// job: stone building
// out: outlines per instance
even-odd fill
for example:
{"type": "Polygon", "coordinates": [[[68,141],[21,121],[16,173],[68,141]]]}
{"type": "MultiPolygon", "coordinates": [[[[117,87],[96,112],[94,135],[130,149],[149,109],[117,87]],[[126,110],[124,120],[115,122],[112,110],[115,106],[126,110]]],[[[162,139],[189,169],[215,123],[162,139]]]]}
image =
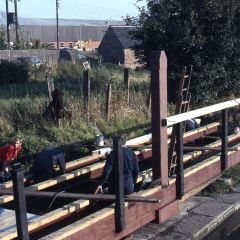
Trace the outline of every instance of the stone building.
{"type": "Polygon", "coordinates": [[[98,52],[104,62],[109,62],[123,65],[128,68],[134,69],[139,66],[139,63],[137,63],[137,59],[135,57],[134,52],[131,48],[133,47],[136,42],[131,37],[131,33],[130,35],[131,30],[135,30],[133,26],[121,26],[117,25],[119,26],[109,26],[109,27],[100,44],[99,49],[98,47],[98,52]]]}

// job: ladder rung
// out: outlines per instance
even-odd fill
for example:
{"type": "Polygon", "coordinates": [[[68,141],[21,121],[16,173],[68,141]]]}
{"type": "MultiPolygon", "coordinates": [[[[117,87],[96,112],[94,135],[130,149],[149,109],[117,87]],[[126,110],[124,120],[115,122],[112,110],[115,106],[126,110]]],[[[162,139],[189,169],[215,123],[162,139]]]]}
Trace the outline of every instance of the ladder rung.
{"type": "Polygon", "coordinates": [[[182,91],[186,91],[190,89],[187,88],[183,88],[182,91]]]}
{"type": "Polygon", "coordinates": [[[189,102],[187,101],[183,101],[182,104],[187,104],[189,102]]]}
{"type": "Polygon", "coordinates": [[[190,76],[188,75],[184,75],[184,78],[188,78],[190,76]]]}

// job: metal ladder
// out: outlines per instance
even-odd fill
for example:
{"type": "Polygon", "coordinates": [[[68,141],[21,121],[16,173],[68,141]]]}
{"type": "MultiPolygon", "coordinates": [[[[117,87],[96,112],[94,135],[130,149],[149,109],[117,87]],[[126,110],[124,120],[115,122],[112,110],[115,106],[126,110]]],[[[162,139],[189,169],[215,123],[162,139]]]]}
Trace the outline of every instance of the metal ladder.
{"type": "MultiPolygon", "coordinates": [[[[192,65],[183,67],[182,73],[179,86],[177,102],[176,101],[175,115],[186,112],[188,111],[191,98],[191,95],[189,91],[192,73],[192,65]]],[[[175,171],[177,157],[175,152],[177,131],[176,126],[177,125],[173,125],[172,134],[171,134],[169,150],[168,151],[169,171],[169,175],[172,175],[175,171]]]]}

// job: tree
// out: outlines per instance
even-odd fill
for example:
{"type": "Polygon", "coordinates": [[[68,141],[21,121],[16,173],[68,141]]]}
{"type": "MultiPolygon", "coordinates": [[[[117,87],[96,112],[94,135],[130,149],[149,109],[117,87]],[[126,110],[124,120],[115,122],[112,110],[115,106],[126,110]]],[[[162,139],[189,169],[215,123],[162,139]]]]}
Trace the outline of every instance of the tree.
{"type": "Polygon", "coordinates": [[[5,32],[3,28],[0,28],[0,50],[6,49],[5,36],[5,32]]]}
{"type": "Polygon", "coordinates": [[[173,93],[177,89],[181,70],[184,65],[193,65],[194,72],[191,86],[193,95],[192,99],[198,102],[210,102],[213,98],[225,96],[232,94],[237,94],[240,88],[240,77],[238,73],[240,65],[240,52],[239,48],[240,38],[240,0],[151,0],[147,0],[147,8],[139,8],[139,16],[133,18],[128,16],[126,19],[127,24],[136,26],[136,30],[131,34],[134,39],[139,40],[139,44],[134,47],[136,56],[143,62],[149,65],[150,56],[151,50],[165,50],[168,57],[169,69],[170,76],[169,83],[171,89],[175,89],[170,93],[171,100],[173,100],[173,93]]]}

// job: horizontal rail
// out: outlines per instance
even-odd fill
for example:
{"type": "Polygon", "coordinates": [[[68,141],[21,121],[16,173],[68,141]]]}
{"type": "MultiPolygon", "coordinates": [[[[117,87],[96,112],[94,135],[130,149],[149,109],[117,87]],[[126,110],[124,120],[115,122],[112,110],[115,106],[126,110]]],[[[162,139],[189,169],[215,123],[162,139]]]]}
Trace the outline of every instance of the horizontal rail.
{"type": "MultiPolygon", "coordinates": [[[[44,197],[49,198],[55,197],[75,199],[92,200],[109,201],[113,201],[117,200],[115,195],[107,194],[84,194],[76,193],[56,192],[45,192],[27,191],[25,190],[24,192],[26,196],[44,197]]],[[[158,198],[149,198],[143,197],[129,196],[125,196],[124,199],[127,202],[136,202],[155,203],[159,203],[162,201],[158,198]]],[[[13,191],[0,189],[0,194],[13,195],[13,191]]]]}
{"type": "Polygon", "coordinates": [[[238,106],[240,103],[240,98],[238,98],[233,100],[232,100],[205,107],[187,112],[172,116],[166,118],[162,124],[164,125],[171,126],[178,123],[185,121],[189,119],[198,117],[206,115],[222,110],[233,107],[238,106]]]}
{"type": "MultiPolygon", "coordinates": [[[[184,150],[198,150],[202,151],[207,150],[215,150],[220,151],[223,149],[219,147],[214,147],[202,146],[204,147],[198,146],[184,146],[184,150]]],[[[231,151],[239,151],[240,149],[240,147],[228,147],[227,149],[231,151]]]]}

